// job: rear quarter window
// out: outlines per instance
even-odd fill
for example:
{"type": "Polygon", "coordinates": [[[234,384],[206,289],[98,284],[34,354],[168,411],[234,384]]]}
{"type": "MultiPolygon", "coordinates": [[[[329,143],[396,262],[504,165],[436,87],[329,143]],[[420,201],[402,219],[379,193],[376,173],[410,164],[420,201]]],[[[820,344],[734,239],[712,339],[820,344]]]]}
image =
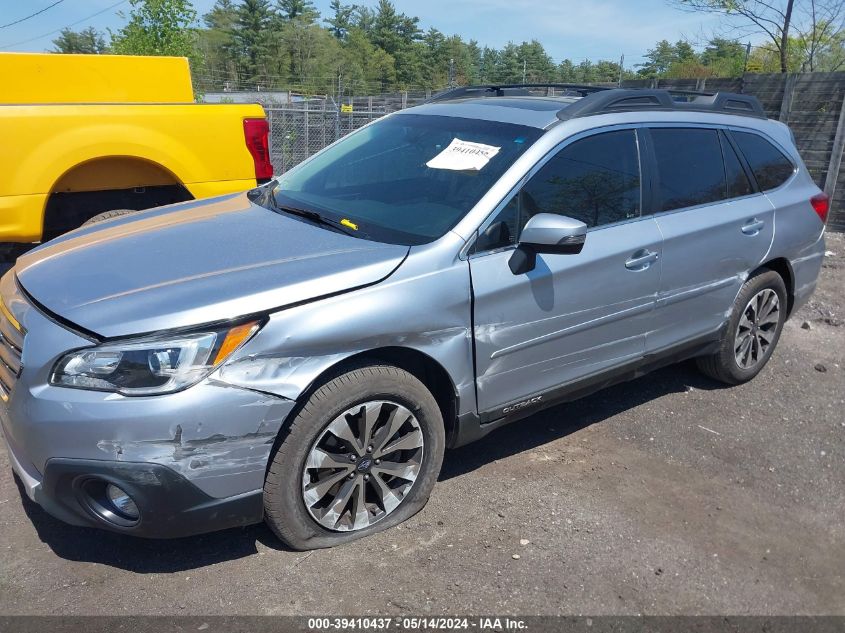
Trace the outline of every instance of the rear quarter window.
{"type": "Polygon", "coordinates": [[[733,131],[731,134],[748,162],[755,177],[760,190],[765,191],[777,188],[785,182],[793,173],[795,168],[791,160],[769,141],[758,135],[750,133],[733,131]]]}
{"type": "Polygon", "coordinates": [[[728,198],[733,198],[748,195],[753,193],[753,189],[744,169],[734,149],[728,141],[724,134],[720,132],[720,139],[725,166],[725,171],[727,179],[728,194],[728,198]]]}

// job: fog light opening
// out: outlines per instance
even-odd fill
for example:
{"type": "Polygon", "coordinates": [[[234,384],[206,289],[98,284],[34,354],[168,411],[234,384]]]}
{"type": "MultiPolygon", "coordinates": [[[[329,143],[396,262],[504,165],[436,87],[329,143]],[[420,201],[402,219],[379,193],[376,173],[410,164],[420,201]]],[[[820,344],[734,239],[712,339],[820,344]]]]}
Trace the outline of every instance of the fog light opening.
{"type": "Polygon", "coordinates": [[[120,486],[98,478],[89,478],[78,483],[78,498],[82,506],[86,508],[99,520],[121,528],[132,528],[140,522],[140,510],[134,499],[120,486]]]}
{"type": "Polygon", "coordinates": [[[133,521],[137,521],[140,515],[137,505],[125,491],[119,487],[113,484],[106,485],[106,494],[115,511],[127,519],[133,521]]]}

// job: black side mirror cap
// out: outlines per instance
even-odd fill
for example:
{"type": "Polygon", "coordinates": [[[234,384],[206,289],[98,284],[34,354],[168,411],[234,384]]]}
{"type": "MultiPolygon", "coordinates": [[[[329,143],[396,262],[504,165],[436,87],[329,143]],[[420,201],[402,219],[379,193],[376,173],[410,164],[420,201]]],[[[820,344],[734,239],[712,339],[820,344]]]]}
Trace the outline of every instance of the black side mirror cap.
{"type": "Polygon", "coordinates": [[[537,251],[531,245],[519,245],[513,252],[508,261],[508,265],[513,275],[520,275],[529,272],[535,268],[536,264],[536,257],[537,251]]]}
{"type": "Polygon", "coordinates": [[[511,271],[515,275],[524,274],[533,270],[536,266],[536,259],[537,253],[558,254],[571,255],[580,253],[584,246],[584,240],[572,243],[566,243],[555,245],[547,245],[541,246],[525,244],[520,244],[513,252],[508,261],[508,265],[511,271]]]}

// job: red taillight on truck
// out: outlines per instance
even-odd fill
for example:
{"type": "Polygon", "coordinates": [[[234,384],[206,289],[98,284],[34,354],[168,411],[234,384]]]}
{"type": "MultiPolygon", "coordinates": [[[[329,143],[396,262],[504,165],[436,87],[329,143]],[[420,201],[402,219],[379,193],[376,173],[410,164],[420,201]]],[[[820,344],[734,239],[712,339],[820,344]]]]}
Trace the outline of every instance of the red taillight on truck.
{"type": "Polygon", "coordinates": [[[813,208],[823,223],[826,223],[827,216],[829,211],[830,205],[829,197],[824,193],[819,193],[811,198],[810,202],[813,208]]]}
{"type": "Polygon", "coordinates": [[[273,175],[273,167],[270,160],[269,141],[269,124],[267,120],[262,118],[248,118],[243,121],[245,142],[254,162],[256,180],[261,184],[270,180],[273,175]]]}

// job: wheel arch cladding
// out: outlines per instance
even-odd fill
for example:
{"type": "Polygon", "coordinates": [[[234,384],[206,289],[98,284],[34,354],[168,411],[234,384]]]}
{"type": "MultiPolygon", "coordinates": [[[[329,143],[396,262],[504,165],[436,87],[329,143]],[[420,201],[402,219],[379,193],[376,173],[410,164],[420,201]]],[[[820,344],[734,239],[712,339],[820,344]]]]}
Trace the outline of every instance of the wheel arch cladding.
{"type": "Polygon", "coordinates": [[[779,274],[783,280],[787,293],[787,317],[791,316],[794,303],[794,273],[791,265],[787,259],[783,258],[775,258],[761,265],[753,274],[761,270],[766,269],[771,270],[779,274]]]}
{"type": "Polygon", "coordinates": [[[418,379],[433,396],[436,401],[442,417],[447,443],[457,431],[457,413],[459,409],[459,396],[455,385],[445,368],[432,357],[416,349],[398,346],[389,346],[366,350],[343,357],[326,367],[312,379],[296,400],[296,405],[279,429],[268,462],[268,468],[287,428],[313,393],[323,385],[336,377],[354,369],[370,365],[390,365],[402,369],[418,379]]]}
{"type": "Polygon", "coordinates": [[[455,430],[459,399],[459,395],[454,383],[445,368],[432,357],[416,349],[398,346],[390,346],[368,350],[352,355],[328,369],[315,380],[309,388],[308,394],[331,377],[344,372],[349,368],[366,364],[386,364],[395,366],[406,371],[418,379],[433,395],[440,409],[447,440],[455,430]]]}

